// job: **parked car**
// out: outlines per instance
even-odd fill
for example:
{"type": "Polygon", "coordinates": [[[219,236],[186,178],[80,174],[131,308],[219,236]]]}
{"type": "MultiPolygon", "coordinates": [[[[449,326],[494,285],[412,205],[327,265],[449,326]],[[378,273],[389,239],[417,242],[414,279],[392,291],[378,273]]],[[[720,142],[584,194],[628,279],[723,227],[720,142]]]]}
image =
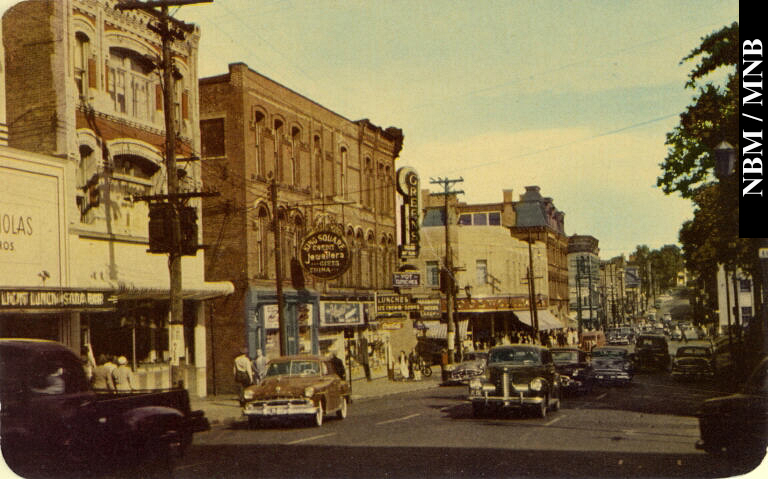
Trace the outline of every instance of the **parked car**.
{"type": "Polygon", "coordinates": [[[713,352],[708,346],[682,346],[677,349],[675,357],[672,362],[671,376],[675,377],[713,377],[715,373],[713,352]]]}
{"type": "Polygon", "coordinates": [[[450,368],[446,367],[446,378],[444,382],[448,384],[457,384],[459,383],[468,384],[469,380],[473,378],[483,376],[486,370],[488,353],[483,351],[477,351],[464,354],[464,360],[450,368]]]}
{"type": "Polygon", "coordinates": [[[563,392],[585,392],[591,390],[592,384],[592,367],[588,356],[586,352],[575,348],[552,348],[551,351],[556,370],[560,375],[563,392]]]}
{"type": "Polygon", "coordinates": [[[487,377],[470,379],[468,398],[472,405],[474,416],[481,416],[489,412],[507,409],[531,409],[540,417],[546,417],[548,411],[556,411],[560,408],[561,390],[560,375],[557,373],[551,352],[546,348],[528,344],[515,344],[494,347],[489,352],[487,377]]]}
{"type": "Polygon", "coordinates": [[[283,356],[269,361],[264,378],[259,384],[247,387],[244,392],[243,414],[247,417],[251,427],[257,427],[262,420],[273,419],[303,418],[309,420],[316,426],[322,426],[325,415],[335,413],[341,419],[346,419],[350,397],[350,387],[336,372],[331,361],[319,356],[309,355],[283,356]]]}
{"type": "Polygon", "coordinates": [[[592,371],[592,377],[595,382],[599,384],[627,384],[632,380],[634,372],[633,358],[625,348],[610,346],[604,346],[593,348],[591,357],[592,371]]]}
{"type": "Polygon", "coordinates": [[[99,393],[91,389],[79,356],[63,344],[45,340],[0,339],[0,436],[2,440],[2,453],[11,468],[22,477],[36,476],[42,471],[58,471],[65,475],[74,473],[81,477],[124,469],[136,472],[153,470],[160,474],[170,473],[174,462],[191,445],[193,433],[210,428],[202,411],[191,411],[188,393],[183,389],[110,393],[99,393]]]}
{"type": "Polygon", "coordinates": [[[635,364],[638,369],[655,369],[666,370],[669,366],[671,358],[669,354],[667,341],[665,336],[656,334],[642,334],[638,336],[635,345],[635,364]]]}
{"type": "Polygon", "coordinates": [[[700,433],[700,439],[695,447],[711,454],[740,459],[746,456],[760,458],[765,455],[768,444],[768,357],[765,357],[756,367],[737,394],[706,400],[698,413],[700,433]]]}

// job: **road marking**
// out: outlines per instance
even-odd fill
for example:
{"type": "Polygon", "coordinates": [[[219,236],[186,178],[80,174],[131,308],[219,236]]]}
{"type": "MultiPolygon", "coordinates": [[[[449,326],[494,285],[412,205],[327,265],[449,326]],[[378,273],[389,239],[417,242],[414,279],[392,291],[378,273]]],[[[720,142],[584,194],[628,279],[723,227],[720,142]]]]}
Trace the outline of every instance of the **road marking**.
{"type": "Polygon", "coordinates": [[[404,421],[421,415],[417,413],[411,415],[400,418],[393,419],[377,423],[375,424],[377,425],[381,425],[395,422],[404,421]]]}
{"type": "Polygon", "coordinates": [[[557,422],[562,419],[563,419],[564,416],[560,416],[544,424],[545,428],[547,426],[549,426],[557,422]]]}
{"type": "Polygon", "coordinates": [[[291,445],[314,440],[332,436],[336,435],[336,433],[328,433],[330,434],[326,434],[309,437],[292,441],[291,441],[284,444],[291,445]]]}
{"type": "Polygon", "coordinates": [[[606,393],[604,393],[600,395],[595,398],[596,400],[600,400],[606,396],[607,395],[607,391],[606,393]]]}

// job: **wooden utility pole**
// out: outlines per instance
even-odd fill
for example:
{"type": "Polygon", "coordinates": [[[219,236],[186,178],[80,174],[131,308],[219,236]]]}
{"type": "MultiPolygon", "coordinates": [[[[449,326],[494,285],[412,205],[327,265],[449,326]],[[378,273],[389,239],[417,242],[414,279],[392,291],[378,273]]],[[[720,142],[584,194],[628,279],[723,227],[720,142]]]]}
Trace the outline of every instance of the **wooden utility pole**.
{"type": "Polygon", "coordinates": [[[443,186],[443,192],[431,193],[432,196],[444,196],[444,202],[445,251],[445,258],[444,260],[446,273],[444,276],[447,280],[447,284],[445,288],[446,296],[447,322],[447,336],[448,358],[449,363],[453,363],[455,359],[456,327],[454,318],[455,284],[455,270],[453,263],[450,236],[450,220],[449,201],[448,196],[453,195],[464,194],[463,190],[451,191],[451,188],[454,183],[463,182],[463,178],[451,179],[438,177],[437,179],[430,179],[430,184],[439,184],[443,186]]]}
{"type": "Polygon", "coordinates": [[[535,283],[535,279],[533,262],[532,245],[533,240],[529,229],[528,234],[529,266],[528,271],[529,291],[530,295],[529,300],[531,310],[532,324],[534,331],[534,344],[539,344],[540,340],[538,316],[536,300],[535,283]]]}
{"type": "Polygon", "coordinates": [[[176,162],[176,122],[174,104],[174,90],[172,46],[174,40],[184,39],[185,32],[192,32],[193,26],[174,19],[169,15],[169,6],[181,6],[202,3],[210,3],[214,0],[158,0],[143,2],[122,2],[114,6],[119,10],[144,10],[157,17],[158,25],[148,27],[162,38],[162,56],[161,60],[164,115],[165,123],[165,160],[168,200],[171,204],[171,247],[168,260],[170,280],[169,297],[170,308],[169,331],[169,350],[171,358],[170,381],[172,387],[183,386],[182,375],[179,366],[180,358],[185,352],[183,321],[182,276],[181,261],[181,229],[179,217],[180,208],[183,204],[178,197],[178,176],[176,162]]]}

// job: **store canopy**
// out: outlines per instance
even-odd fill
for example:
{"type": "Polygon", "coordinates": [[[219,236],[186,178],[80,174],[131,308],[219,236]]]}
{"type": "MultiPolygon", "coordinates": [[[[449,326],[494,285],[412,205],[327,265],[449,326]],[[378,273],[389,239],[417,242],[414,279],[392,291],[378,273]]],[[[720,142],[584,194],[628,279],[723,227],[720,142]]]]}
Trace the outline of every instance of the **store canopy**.
{"type": "MultiPolygon", "coordinates": [[[[424,336],[430,338],[447,339],[447,323],[443,323],[437,320],[433,321],[424,320],[423,322],[426,327],[424,336]]],[[[466,337],[468,322],[467,320],[459,320],[461,321],[456,321],[458,334],[462,337],[466,337]]]]}
{"type": "MultiPolygon", "coordinates": [[[[539,323],[539,330],[559,329],[565,327],[557,319],[554,315],[547,310],[543,309],[541,310],[537,310],[537,315],[539,323]]],[[[515,316],[523,323],[531,327],[532,325],[531,315],[530,311],[514,311],[515,316]]]]}
{"type": "MultiPolygon", "coordinates": [[[[228,295],[234,293],[234,286],[231,282],[225,281],[220,282],[193,282],[189,284],[182,283],[182,288],[181,295],[183,299],[200,301],[228,295]]],[[[161,300],[169,298],[170,292],[169,287],[162,287],[120,282],[115,289],[114,294],[120,300],[127,300],[150,299],[161,300]]]]}

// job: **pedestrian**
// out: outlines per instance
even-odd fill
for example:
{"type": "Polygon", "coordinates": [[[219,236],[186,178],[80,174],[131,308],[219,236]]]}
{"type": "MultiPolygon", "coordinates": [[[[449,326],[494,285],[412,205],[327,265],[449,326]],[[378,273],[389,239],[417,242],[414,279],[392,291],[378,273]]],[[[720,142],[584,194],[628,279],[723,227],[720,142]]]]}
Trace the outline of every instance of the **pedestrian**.
{"type": "Polygon", "coordinates": [[[92,385],[93,389],[98,390],[106,390],[111,392],[115,392],[115,384],[112,375],[113,370],[115,369],[115,365],[111,362],[105,354],[100,354],[98,359],[96,368],[94,370],[92,385]]]}
{"type": "Polygon", "coordinates": [[[235,358],[234,363],[233,372],[235,381],[238,385],[238,396],[241,405],[244,405],[244,390],[253,383],[253,370],[252,363],[249,357],[247,356],[248,350],[247,348],[242,348],[239,355],[235,358]]]}
{"type": "Polygon", "coordinates": [[[257,383],[261,381],[264,377],[266,373],[267,362],[265,357],[261,349],[256,349],[256,358],[252,362],[252,366],[253,374],[254,378],[253,383],[257,383]]]}
{"type": "Polygon", "coordinates": [[[401,378],[401,380],[405,380],[409,378],[409,372],[408,359],[406,355],[405,351],[401,350],[398,361],[398,365],[401,378]]]}
{"type": "Polygon", "coordinates": [[[117,360],[117,366],[112,373],[115,389],[118,391],[129,391],[137,389],[133,372],[128,365],[127,357],[123,356],[119,356],[117,360]]]}
{"type": "Polygon", "coordinates": [[[343,380],[347,379],[346,378],[345,369],[343,361],[339,358],[337,356],[336,352],[334,351],[331,356],[331,362],[337,375],[343,380]]]}

